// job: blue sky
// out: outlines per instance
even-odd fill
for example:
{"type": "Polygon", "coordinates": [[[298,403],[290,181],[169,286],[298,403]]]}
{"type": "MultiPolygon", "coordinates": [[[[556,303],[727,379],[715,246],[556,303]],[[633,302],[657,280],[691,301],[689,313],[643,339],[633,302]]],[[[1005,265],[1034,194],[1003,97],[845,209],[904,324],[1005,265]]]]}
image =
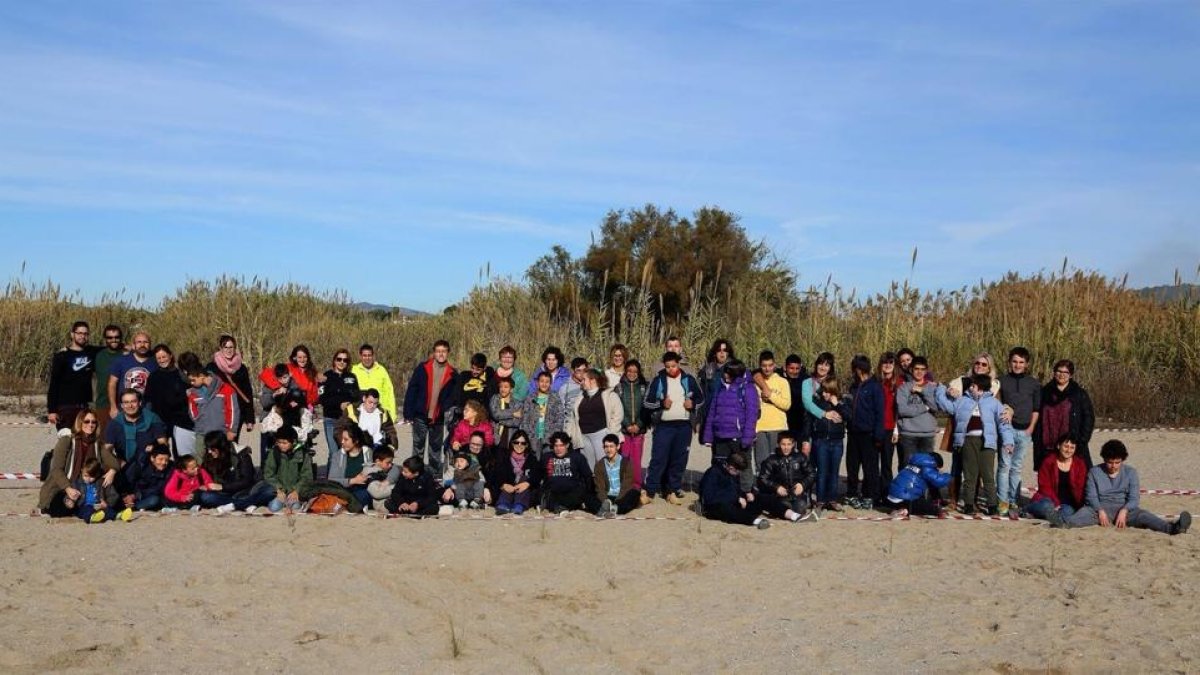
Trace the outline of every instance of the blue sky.
{"type": "Polygon", "coordinates": [[[404,3],[68,2],[0,4],[0,228],[16,236],[0,253],[0,270],[35,280],[51,279],[90,298],[124,288],[155,300],[190,279],[230,273],[344,289],[355,299],[436,311],[462,297],[489,263],[493,274],[517,276],[555,243],[580,255],[607,210],[653,203],[685,213],[709,204],[736,212],[752,237],[763,238],[801,273],[801,286],[834,280],[868,293],[907,277],[912,248],[921,250],[913,281],[922,288],[954,288],[1015,271],[1057,269],[1063,260],[1143,285],[1171,283],[1176,268],[1192,282],[1200,257],[1200,5],[1190,2],[634,2],[408,2],[404,3]]]}

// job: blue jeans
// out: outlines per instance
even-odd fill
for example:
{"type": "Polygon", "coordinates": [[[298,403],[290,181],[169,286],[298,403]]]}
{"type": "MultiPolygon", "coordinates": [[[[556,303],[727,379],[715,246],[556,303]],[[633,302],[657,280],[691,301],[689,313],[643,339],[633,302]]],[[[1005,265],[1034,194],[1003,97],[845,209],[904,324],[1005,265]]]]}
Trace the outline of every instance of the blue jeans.
{"type": "MultiPolygon", "coordinates": [[[[1028,515],[1038,519],[1047,520],[1051,512],[1055,510],[1055,505],[1049,498],[1042,498],[1032,502],[1026,507],[1025,511],[1028,515]]],[[[1062,504],[1058,509],[1060,514],[1065,521],[1075,514],[1075,509],[1071,506],[1067,504],[1062,504]]]]}
{"type": "Polygon", "coordinates": [[[159,495],[149,494],[135,500],[134,510],[141,511],[146,511],[159,510],[163,504],[162,498],[159,495]]]}
{"type": "Polygon", "coordinates": [[[243,511],[250,506],[266,506],[274,499],[276,492],[275,488],[265,481],[260,481],[251,488],[237,495],[235,495],[232,502],[237,510],[243,511]]]}
{"type": "Polygon", "coordinates": [[[323,422],[325,438],[328,452],[326,466],[328,466],[332,453],[339,445],[334,435],[334,431],[337,420],[325,416],[323,422]]]}
{"type": "Polygon", "coordinates": [[[681,491],[683,475],[688,461],[692,431],[690,422],[685,421],[659,423],[654,429],[651,456],[645,479],[646,491],[651,494],[681,491]]]}
{"type": "Polygon", "coordinates": [[[1032,436],[1026,432],[1014,429],[1014,450],[1010,456],[1001,449],[997,455],[997,501],[1016,505],[1020,496],[1020,489],[1021,471],[1025,457],[1032,447],[1032,436]]]}
{"type": "Polygon", "coordinates": [[[811,455],[815,457],[817,469],[817,497],[820,502],[827,503],[836,501],[838,496],[838,476],[844,450],[842,439],[813,439],[812,444],[811,455]]]}
{"type": "Polygon", "coordinates": [[[199,505],[203,508],[214,508],[228,504],[233,501],[232,497],[222,492],[218,491],[199,490],[195,492],[196,497],[193,503],[199,505]]]}
{"type": "Polygon", "coordinates": [[[424,458],[425,454],[426,443],[428,440],[428,459],[426,465],[438,481],[442,480],[443,473],[443,446],[445,439],[445,425],[441,422],[431,425],[425,419],[413,419],[412,427],[413,456],[424,458]]]}

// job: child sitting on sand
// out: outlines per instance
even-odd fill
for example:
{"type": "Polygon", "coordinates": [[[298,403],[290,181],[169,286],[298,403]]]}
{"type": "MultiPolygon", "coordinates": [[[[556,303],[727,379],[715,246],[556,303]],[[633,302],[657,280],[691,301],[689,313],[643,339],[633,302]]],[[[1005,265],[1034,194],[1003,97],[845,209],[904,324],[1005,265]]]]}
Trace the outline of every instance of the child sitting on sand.
{"type": "Polygon", "coordinates": [[[442,497],[443,504],[456,504],[459,509],[483,509],[483,501],[484,483],[481,477],[481,471],[480,464],[468,452],[460,451],[455,454],[453,462],[453,484],[444,490],[442,497]]]}
{"type": "Polygon", "coordinates": [[[150,451],[148,463],[132,462],[126,466],[126,480],[130,493],[122,496],[124,506],[138,510],[157,510],[163,506],[163,491],[173,471],[170,460],[170,450],[165,446],[156,446],[150,451]]]}
{"type": "Polygon", "coordinates": [[[268,454],[263,467],[263,482],[269,485],[274,491],[275,495],[267,505],[272,512],[284,510],[291,511],[299,509],[314,479],[313,466],[307,446],[298,442],[298,434],[293,426],[283,426],[276,432],[274,445],[268,454]]]}
{"type": "Polygon", "coordinates": [[[410,456],[401,463],[400,475],[389,497],[385,502],[385,508],[389,513],[414,516],[437,516],[438,510],[436,484],[432,475],[425,470],[424,462],[420,457],[410,456]]]}
{"type": "Polygon", "coordinates": [[[757,483],[758,502],[762,509],[776,517],[796,522],[802,520],[816,520],[816,513],[810,509],[815,473],[805,455],[798,451],[795,439],[790,431],[785,430],[778,433],[778,444],[774,453],[763,461],[760,468],[757,483]]]}
{"type": "Polygon", "coordinates": [[[195,511],[203,507],[219,507],[229,503],[232,498],[220,492],[209,473],[203,469],[193,455],[187,454],[177,460],[175,469],[168,480],[163,492],[166,503],[169,507],[180,508],[189,508],[195,511]]]}
{"type": "Polygon", "coordinates": [[[385,446],[375,450],[372,454],[372,464],[364,468],[364,473],[367,477],[366,490],[370,499],[363,503],[374,508],[374,503],[380,503],[389,497],[396,481],[399,476],[399,469],[394,464],[394,451],[389,447],[385,446]]]}
{"type": "Polygon", "coordinates": [[[610,518],[628,513],[641,505],[640,488],[635,487],[633,463],[620,454],[621,437],[610,433],[603,437],[602,442],[603,457],[597,462],[593,472],[596,494],[601,504],[597,515],[610,518]]]}
{"type": "Polygon", "coordinates": [[[565,432],[559,431],[550,436],[551,451],[543,460],[544,475],[543,484],[543,507],[553,513],[582,509],[594,514],[599,509],[600,503],[594,492],[592,472],[585,458],[579,451],[570,449],[570,436],[565,432]]]}
{"type": "Polygon", "coordinates": [[[699,491],[702,515],[706,518],[734,524],[753,525],[760,529],[770,528],[770,521],[760,515],[762,510],[754,501],[754,493],[742,492],[740,488],[740,474],[747,469],[748,464],[744,453],[734,451],[723,461],[719,460],[704,473],[699,486],[699,491]]]}
{"type": "Polygon", "coordinates": [[[104,472],[101,462],[96,457],[90,457],[84,461],[81,473],[72,486],[79,496],[73,498],[68,494],[64,499],[64,505],[70,509],[75,509],[76,516],[88,523],[98,523],[117,518],[128,522],[132,516],[132,509],[126,508],[118,513],[115,507],[120,502],[117,492],[112,485],[104,486],[99,480],[104,472]]]}

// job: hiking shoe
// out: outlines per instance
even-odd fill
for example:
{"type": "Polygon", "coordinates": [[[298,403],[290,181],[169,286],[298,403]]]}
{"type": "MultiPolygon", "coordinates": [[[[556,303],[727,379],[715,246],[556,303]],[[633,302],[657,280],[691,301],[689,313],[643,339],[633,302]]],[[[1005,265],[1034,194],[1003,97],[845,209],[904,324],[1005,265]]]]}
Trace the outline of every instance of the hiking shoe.
{"type": "Polygon", "coordinates": [[[760,530],[764,530],[770,528],[771,524],[769,520],[760,516],[754,524],[760,530]]]}
{"type": "Polygon", "coordinates": [[[1056,509],[1050,511],[1046,518],[1052,528],[1066,528],[1067,524],[1058,510],[1056,509]]]}
{"type": "Polygon", "coordinates": [[[106,518],[106,513],[102,510],[97,510],[90,516],[89,521],[91,523],[100,523],[104,522],[106,518]]]}
{"type": "Polygon", "coordinates": [[[640,502],[643,507],[652,503],[653,497],[646,490],[642,490],[640,494],[640,502]]]}
{"type": "Polygon", "coordinates": [[[1172,526],[1170,533],[1172,535],[1176,535],[1186,533],[1190,528],[1192,519],[1191,514],[1187,511],[1180,512],[1180,514],[1176,522],[1172,526]]]}
{"type": "Polygon", "coordinates": [[[665,497],[667,502],[673,505],[680,505],[683,503],[681,497],[674,493],[667,493],[665,497]]]}
{"type": "Polygon", "coordinates": [[[131,521],[133,516],[133,512],[132,508],[127,507],[118,514],[118,518],[123,522],[127,522],[131,521]]]}

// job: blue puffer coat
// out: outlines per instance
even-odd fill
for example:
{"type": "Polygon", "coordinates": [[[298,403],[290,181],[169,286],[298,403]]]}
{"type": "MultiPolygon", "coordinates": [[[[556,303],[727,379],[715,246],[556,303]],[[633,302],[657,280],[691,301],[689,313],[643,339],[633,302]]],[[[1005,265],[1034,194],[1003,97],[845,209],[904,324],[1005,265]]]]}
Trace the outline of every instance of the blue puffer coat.
{"type": "Polygon", "coordinates": [[[950,474],[938,472],[936,459],[933,455],[926,453],[919,453],[912,456],[906,465],[891,482],[888,495],[890,500],[894,502],[909,501],[919,499],[931,488],[940,489],[948,485],[951,480],[950,474]]]}
{"type": "Polygon", "coordinates": [[[711,443],[716,439],[738,439],[742,447],[749,447],[754,444],[756,423],[759,417],[760,399],[757,388],[753,384],[748,372],[737,381],[727,384],[723,380],[715,385],[713,391],[713,398],[709,401],[704,425],[701,431],[701,442],[706,444],[711,443]]]}

